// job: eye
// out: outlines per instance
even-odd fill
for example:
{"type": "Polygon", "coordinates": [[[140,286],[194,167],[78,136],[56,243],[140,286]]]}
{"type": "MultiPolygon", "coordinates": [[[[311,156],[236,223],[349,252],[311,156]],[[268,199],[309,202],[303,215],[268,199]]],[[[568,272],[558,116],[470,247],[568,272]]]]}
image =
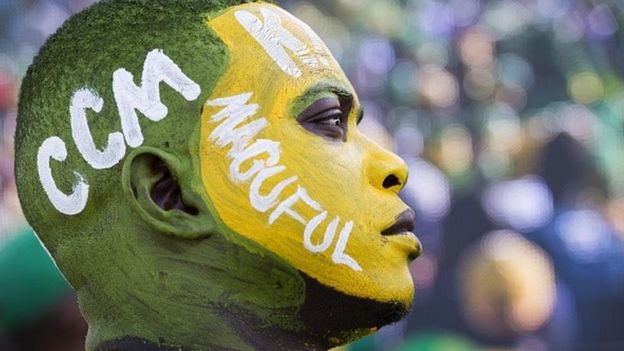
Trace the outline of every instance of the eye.
{"type": "Polygon", "coordinates": [[[342,124],[343,115],[342,111],[338,108],[332,108],[332,109],[322,112],[311,117],[307,122],[322,124],[320,125],[325,125],[331,127],[340,127],[342,124]]]}
{"type": "Polygon", "coordinates": [[[348,110],[346,111],[337,97],[328,97],[317,100],[310,105],[305,111],[301,113],[297,119],[302,126],[307,130],[326,139],[346,141],[347,127],[347,120],[348,110]]]}

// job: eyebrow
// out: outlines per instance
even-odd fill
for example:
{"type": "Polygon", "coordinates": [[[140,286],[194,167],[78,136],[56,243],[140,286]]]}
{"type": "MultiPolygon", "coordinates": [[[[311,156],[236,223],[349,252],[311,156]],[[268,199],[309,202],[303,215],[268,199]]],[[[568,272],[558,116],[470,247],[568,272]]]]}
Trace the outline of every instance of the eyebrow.
{"type": "MultiPolygon", "coordinates": [[[[339,81],[334,79],[326,79],[315,84],[309,88],[302,94],[296,98],[291,109],[292,115],[298,116],[313,102],[324,94],[330,93],[338,96],[338,98],[347,98],[353,103],[355,99],[353,93],[346,85],[339,81]]],[[[357,112],[357,123],[359,123],[363,117],[363,112],[360,106],[357,112]]]]}
{"type": "Polygon", "coordinates": [[[347,87],[337,82],[332,80],[333,81],[325,81],[317,83],[311,87],[306,90],[301,96],[301,98],[309,97],[327,92],[332,92],[340,96],[349,97],[353,97],[353,93],[349,91],[347,87]]]}

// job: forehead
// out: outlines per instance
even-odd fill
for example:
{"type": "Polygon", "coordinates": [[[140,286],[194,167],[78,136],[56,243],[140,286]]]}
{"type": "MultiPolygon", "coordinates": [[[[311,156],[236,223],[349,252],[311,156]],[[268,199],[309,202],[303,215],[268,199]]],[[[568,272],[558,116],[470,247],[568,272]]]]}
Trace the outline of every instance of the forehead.
{"type": "Polygon", "coordinates": [[[270,98],[279,95],[300,95],[321,82],[332,82],[349,91],[353,90],[342,70],[320,38],[304,23],[279,7],[264,3],[250,3],[231,7],[206,23],[228,47],[229,65],[225,75],[220,80],[216,92],[223,94],[253,90],[254,96],[261,98],[270,98]]]}

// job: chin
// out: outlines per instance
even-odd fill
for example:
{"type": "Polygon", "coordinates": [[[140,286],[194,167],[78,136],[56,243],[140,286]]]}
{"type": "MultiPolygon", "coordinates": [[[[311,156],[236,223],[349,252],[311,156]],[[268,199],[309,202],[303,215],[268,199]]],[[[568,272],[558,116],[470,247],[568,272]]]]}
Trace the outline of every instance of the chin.
{"type": "Polygon", "coordinates": [[[327,340],[328,348],[344,344],[360,338],[375,331],[383,326],[397,322],[407,315],[411,309],[411,302],[399,301],[381,302],[373,299],[351,296],[324,285],[304,273],[300,272],[305,281],[306,287],[306,296],[304,304],[299,312],[301,318],[307,329],[317,336],[327,340]]]}

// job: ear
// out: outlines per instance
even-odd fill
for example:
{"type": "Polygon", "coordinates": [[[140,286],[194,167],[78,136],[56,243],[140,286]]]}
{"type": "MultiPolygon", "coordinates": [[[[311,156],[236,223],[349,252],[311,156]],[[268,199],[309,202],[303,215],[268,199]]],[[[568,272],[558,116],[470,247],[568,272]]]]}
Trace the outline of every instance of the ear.
{"type": "Polygon", "coordinates": [[[204,188],[192,185],[196,178],[190,160],[185,163],[175,156],[164,151],[152,147],[142,146],[132,151],[125,159],[122,172],[124,195],[140,218],[155,231],[187,239],[196,239],[208,236],[215,232],[216,226],[214,219],[203,198],[198,192],[204,188]]]}

